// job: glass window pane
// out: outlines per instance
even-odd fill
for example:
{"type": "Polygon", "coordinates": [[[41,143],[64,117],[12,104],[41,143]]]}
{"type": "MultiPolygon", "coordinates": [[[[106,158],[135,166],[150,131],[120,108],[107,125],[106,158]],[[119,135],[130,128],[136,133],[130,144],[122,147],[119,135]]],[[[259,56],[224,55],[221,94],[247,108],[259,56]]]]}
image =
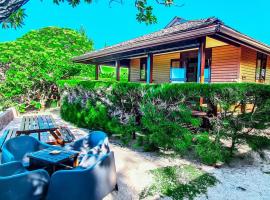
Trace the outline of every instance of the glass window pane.
{"type": "Polygon", "coordinates": [[[256,80],[260,80],[260,76],[261,64],[261,59],[257,59],[257,63],[256,72],[256,80]]]}
{"type": "Polygon", "coordinates": [[[140,65],[140,80],[146,80],[146,75],[147,71],[146,70],[147,66],[146,62],[147,64],[147,59],[145,58],[141,58],[140,65]]]}
{"type": "Polygon", "coordinates": [[[180,60],[171,60],[171,67],[174,68],[180,68],[180,60]]]}
{"type": "Polygon", "coordinates": [[[267,57],[265,54],[259,53],[257,55],[256,75],[256,80],[264,81],[265,79],[266,73],[267,57]]]}

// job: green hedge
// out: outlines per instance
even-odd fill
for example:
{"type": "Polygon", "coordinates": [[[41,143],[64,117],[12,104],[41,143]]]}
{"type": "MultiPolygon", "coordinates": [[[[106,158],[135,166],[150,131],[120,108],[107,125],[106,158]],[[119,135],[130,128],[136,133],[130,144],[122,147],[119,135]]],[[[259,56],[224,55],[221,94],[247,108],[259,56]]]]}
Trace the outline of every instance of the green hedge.
{"type": "Polygon", "coordinates": [[[237,148],[237,144],[244,141],[245,142],[246,135],[259,129],[264,129],[270,126],[270,85],[241,83],[221,84],[199,84],[195,83],[175,84],[150,84],[114,82],[70,80],[58,82],[62,97],[61,115],[66,120],[72,122],[81,127],[86,127],[92,129],[100,129],[112,134],[116,134],[120,136],[123,141],[127,143],[136,135],[137,145],[143,146],[145,150],[166,150],[171,149],[181,154],[184,154],[191,149],[204,163],[212,164],[218,161],[226,161],[228,157],[229,153],[228,149],[222,145],[221,139],[223,138],[231,141],[230,156],[237,148]],[[193,110],[206,112],[209,119],[209,125],[206,129],[202,127],[202,119],[192,116],[193,110]],[[204,98],[204,106],[200,106],[200,98],[204,98]]]}

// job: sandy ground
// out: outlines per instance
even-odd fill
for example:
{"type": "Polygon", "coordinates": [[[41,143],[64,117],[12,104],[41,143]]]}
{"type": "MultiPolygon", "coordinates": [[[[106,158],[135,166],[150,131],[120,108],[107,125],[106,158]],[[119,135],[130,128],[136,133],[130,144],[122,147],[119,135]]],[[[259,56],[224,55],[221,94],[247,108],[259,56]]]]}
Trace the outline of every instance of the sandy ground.
{"type": "MultiPolygon", "coordinates": [[[[121,146],[115,142],[111,141],[111,148],[115,154],[117,173],[117,180],[119,187],[119,192],[113,192],[104,199],[108,200],[112,200],[116,199],[127,200],[139,199],[139,194],[143,189],[151,184],[152,178],[148,172],[149,170],[165,166],[189,164],[193,165],[215,176],[219,181],[217,185],[208,189],[207,195],[198,196],[196,199],[203,200],[203,199],[218,200],[270,200],[270,151],[264,151],[266,157],[263,161],[258,154],[244,149],[242,157],[234,160],[229,166],[222,166],[221,168],[217,168],[206,166],[194,161],[178,157],[168,157],[157,155],[159,154],[142,152],[121,146]]],[[[57,110],[55,111],[50,111],[49,114],[52,114],[58,125],[68,126],[75,135],[76,139],[88,134],[88,130],[84,129],[80,129],[64,121],[60,118],[57,110]]],[[[22,117],[19,117],[9,124],[7,128],[18,128],[22,117]]],[[[150,199],[161,199],[159,196],[147,198],[150,199]]],[[[162,198],[166,200],[170,198],[162,198]]]]}

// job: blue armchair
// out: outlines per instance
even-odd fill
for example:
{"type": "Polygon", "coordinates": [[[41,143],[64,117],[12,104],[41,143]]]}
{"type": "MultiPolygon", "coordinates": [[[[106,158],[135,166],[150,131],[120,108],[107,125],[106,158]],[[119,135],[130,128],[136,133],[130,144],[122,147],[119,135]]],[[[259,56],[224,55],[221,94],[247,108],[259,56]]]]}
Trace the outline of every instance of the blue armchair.
{"type": "Polygon", "coordinates": [[[23,166],[21,162],[9,162],[0,166],[0,199],[7,200],[38,200],[44,198],[48,187],[50,178],[47,172],[44,170],[27,171],[23,166]]]}
{"type": "Polygon", "coordinates": [[[79,151],[83,154],[85,154],[89,153],[89,151],[95,147],[104,145],[108,152],[110,151],[109,149],[108,138],[107,134],[101,131],[92,131],[85,137],[76,141],[67,148],[77,151],[79,151]]]}
{"type": "Polygon", "coordinates": [[[50,145],[43,143],[42,143],[33,137],[29,136],[20,136],[8,140],[3,146],[2,150],[2,154],[1,163],[5,163],[13,161],[21,161],[26,167],[28,164],[28,159],[26,155],[28,153],[37,151],[46,148],[50,147],[50,145]]]}
{"type": "Polygon", "coordinates": [[[87,168],[78,167],[72,170],[64,170],[56,172],[52,175],[47,196],[47,200],[72,200],[76,199],[85,200],[100,200],[104,198],[108,194],[115,189],[117,189],[116,178],[116,172],[114,156],[113,152],[111,152],[101,157],[98,161],[93,163],[94,164],[87,168]]]}

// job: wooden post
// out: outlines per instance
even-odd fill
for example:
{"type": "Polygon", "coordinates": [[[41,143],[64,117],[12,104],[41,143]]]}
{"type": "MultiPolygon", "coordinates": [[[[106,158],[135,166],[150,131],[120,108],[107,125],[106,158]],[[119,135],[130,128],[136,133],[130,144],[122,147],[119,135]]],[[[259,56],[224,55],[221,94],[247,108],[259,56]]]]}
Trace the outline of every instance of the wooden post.
{"type": "Polygon", "coordinates": [[[205,61],[206,57],[205,55],[206,47],[206,37],[203,37],[201,40],[199,51],[199,53],[200,59],[197,60],[200,60],[200,77],[199,81],[200,83],[204,83],[204,74],[206,59],[205,61]]]}
{"type": "Polygon", "coordinates": [[[99,80],[99,65],[96,65],[95,68],[95,80],[99,80]]]}
{"type": "Polygon", "coordinates": [[[154,82],[153,81],[153,54],[151,54],[150,57],[150,83],[154,82]]]}
{"type": "Polygon", "coordinates": [[[116,80],[119,81],[120,81],[120,61],[115,61],[116,71],[116,80]]]}
{"type": "Polygon", "coordinates": [[[128,70],[128,82],[130,82],[131,78],[131,67],[129,65],[128,70]]]}
{"type": "MultiPolygon", "coordinates": [[[[198,67],[197,82],[202,83],[204,83],[204,74],[206,58],[205,54],[206,48],[206,37],[203,37],[201,40],[198,53],[198,67]]],[[[200,106],[204,105],[203,104],[203,100],[204,101],[203,97],[200,97],[200,106]]]]}
{"type": "Polygon", "coordinates": [[[152,83],[153,81],[153,56],[152,54],[148,54],[147,59],[147,78],[146,82],[148,83],[152,83]]]}

